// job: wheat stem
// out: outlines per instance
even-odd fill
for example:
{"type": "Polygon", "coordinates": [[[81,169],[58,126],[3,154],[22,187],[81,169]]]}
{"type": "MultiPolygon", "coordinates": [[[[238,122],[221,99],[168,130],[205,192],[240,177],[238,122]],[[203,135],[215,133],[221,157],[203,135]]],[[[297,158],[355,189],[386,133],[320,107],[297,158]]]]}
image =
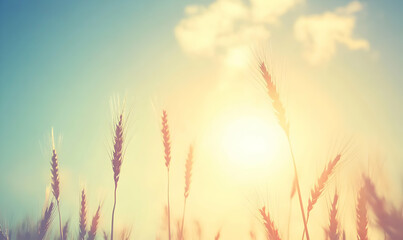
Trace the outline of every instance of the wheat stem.
{"type": "Polygon", "coordinates": [[[114,226],[114,216],[116,205],[116,198],[117,186],[115,183],[114,194],[114,202],[112,212],[111,230],[111,240],[113,240],[113,236],[114,236],[113,232],[114,226]]]}
{"type": "Polygon", "coordinates": [[[304,207],[303,205],[301,193],[299,181],[298,174],[296,166],[296,163],[292,147],[290,139],[290,138],[287,134],[287,137],[291,154],[292,158],[294,171],[296,187],[298,195],[300,207],[304,225],[304,232],[306,232],[307,240],[310,240],[307,224],[307,222],[305,216],[304,207]]]}
{"type": "Polygon", "coordinates": [[[170,214],[170,199],[169,194],[170,190],[170,186],[169,182],[170,184],[169,173],[169,168],[167,168],[167,203],[168,207],[167,211],[168,217],[168,234],[169,240],[171,240],[171,231],[170,214]]]}
{"type": "Polygon", "coordinates": [[[184,238],[183,231],[184,233],[184,223],[185,215],[186,205],[187,199],[185,196],[184,201],[183,213],[182,218],[181,228],[180,239],[178,240],[183,240],[184,238]]]}
{"type": "Polygon", "coordinates": [[[57,201],[57,205],[59,218],[59,225],[60,235],[60,239],[64,239],[63,238],[62,223],[60,209],[60,205],[59,201],[57,201]]]}

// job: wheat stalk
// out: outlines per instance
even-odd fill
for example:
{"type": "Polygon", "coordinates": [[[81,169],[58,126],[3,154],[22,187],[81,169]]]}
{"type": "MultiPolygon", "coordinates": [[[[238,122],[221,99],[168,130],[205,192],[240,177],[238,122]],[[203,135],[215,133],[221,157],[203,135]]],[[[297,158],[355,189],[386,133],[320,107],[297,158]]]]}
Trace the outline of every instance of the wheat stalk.
{"type": "Polygon", "coordinates": [[[123,228],[120,234],[120,240],[129,240],[131,236],[131,233],[132,229],[124,228],[123,228]]]}
{"type": "Polygon", "coordinates": [[[264,61],[260,61],[259,67],[262,76],[266,84],[267,90],[268,90],[268,94],[272,101],[272,105],[280,125],[283,129],[286,135],[288,142],[292,158],[295,178],[296,187],[299,199],[300,208],[303,221],[304,225],[304,232],[306,232],[307,240],[310,240],[309,233],[306,220],[305,215],[299,183],[298,172],[296,167],[296,163],[290,139],[289,130],[289,124],[286,119],[285,113],[285,109],[281,101],[275,84],[272,80],[272,78],[267,69],[264,61]]]}
{"type": "Polygon", "coordinates": [[[163,109],[162,120],[162,128],[161,130],[163,138],[164,153],[165,165],[167,169],[167,202],[168,226],[168,234],[169,240],[171,240],[171,230],[170,215],[170,211],[169,190],[169,185],[170,187],[169,180],[169,171],[171,159],[171,149],[170,134],[169,129],[167,112],[163,109]]]}
{"type": "Polygon", "coordinates": [[[396,209],[389,203],[385,199],[380,197],[377,193],[374,184],[370,178],[364,177],[365,182],[365,186],[367,193],[368,198],[368,202],[372,209],[376,217],[377,223],[379,226],[390,239],[403,239],[403,215],[401,209],[396,209]]]}
{"type": "Polygon", "coordinates": [[[69,227],[69,221],[66,221],[64,226],[63,227],[63,231],[62,229],[63,235],[63,240],[67,240],[68,238],[67,239],[69,227]]]}
{"type": "Polygon", "coordinates": [[[79,234],[78,239],[80,240],[84,240],[86,234],[87,220],[87,206],[85,190],[83,189],[82,189],[80,206],[79,219],[79,234]]]}
{"type": "Polygon", "coordinates": [[[257,240],[256,233],[255,234],[254,230],[251,229],[249,232],[250,239],[253,240],[257,240]]]}
{"type": "MultiPolygon", "coordinates": [[[[340,160],[342,154],[338,154],[334,159],[329,162],[327,166],[325,166],[325,167],[313,189],[311,189],[311,192],[310,197],[308,201],[307,212],[307,217],[306,222],[310,221],[309,220],[311,210],[312,212],[313,206],[314,206],[321,195],[325,187],[328,180],[331,176],[333,173],[336,166],[340,160]]],[[[305,234],[305,230],[303,233],[302,239],[304,239],[305,234]]]]}
{"type": "Polygon", "coordinates": [[[260,64],[260,69],[262,76],[265,81],[268,92],[269,97],[272,99],[272,104],[276,115],[280,125],[283,129],[288,137],[289,134],[289,124],[286,119],[285,113],[285,109],[281,101],[275,84],[272,80],[272,76],[271,75],[268,71],[264,62],[262,60],[260,64]]]}
{"type": "Polygon", "coordinates": [[[263,223],[266,231],[267,237],[268,240],[281,240],[280,236],[279,235],[278,230],[275,225],[270,216],[269,212],[266,213],[266,210],[264,205],[259,211],[263,219],[263,223]]]}
{"type": "Polygon", "coordinates": [[[367,234],[368,228],[367,205],[367,196],[365,187],[363,185],[359,191],[357,199],[357,205],[356,209],[357,219],[357,236],[358,240],[368,240],[368,232],[367,234]]]}
{"type": "Polygon", "coordinates": [[[51,165],[51,176],[52,184],[51,182],[52,188],[52,192],[57,202],[59,202],[60,198],[60,184],[58,168],[58,159],[57,154],[55,149],[54,148],[52,152],[51,165]]]}
{"type": "Polygon", "coordinates": [[[337,192],[335,192],[331,208],[329,215],[329,227],[328,232],[329,240],[339,240],[340,236],[340,234],[338,228],[338,222],[339,224],[337,217],[338,207],[337,209],[338,201],[338,196],[337,192]]]}
{"type": "Polygon", "coordinates": [[[185,169],[185,184],[184,195],[185,199],[187,199],[189,195],[190,186],[191,182],[192,173],[193,159],[193,146],[190,146],[189,149],[188,155],[186,160],[185,169]]]}
{"type": "Polygon", "coordinates": [[[292,200],[295,195],[296,191],[296,180],[295,175],[294,177],[291,190],[290,193],[290,206],[288,215],[287,230],[287,239],[289,239],[290,233],[290,228],[292,212],[292,200]]]}
{"type": "Polygon", "coordinates": [[[185,179],[184,198],[184,204],[182,220],[180,236],[180,240],[184,238],[183,234],[184,228],[184,224],[186,205],[187,199],[189,195],[191,180],[192,173],[193,159],[193,147],[192,144],[189,148],[189,150],[185,165],[185,179]]]}
{"type": "Polygon", "coordinates": [[[197,239],[200,240],[202,239],[202,228],[200,222],[196,220],[195,223],[196,231],[197,239]]]}
{"type": "Polygon", "coordinates": [[[219,230],[215,236],[214,240],[215,238],[215,240],[219,240],[221,235],[221,230],[219,230]]]}
{"type": "Polygon", "coordinates": [[[53,129],[53,127],[51,131],[52,139],[52,148],[51,169],[51,181],[52,191],[54,196],[56,200],[59,217],[59,223],[60,239],[63,239],[62,225],[60,209],[60,186],[59,171],[58,158],[55,147],[53,129]]]}
{"type": "Polygon", "coordinates": [[[292,187],[290,193],[290,198],[291,200],[294,196],[296,192],[296,181],[295,176],[292,184],[292,187]]]}
{"type": "Polygon", "coordinates": [[[165,164],[168,169],[169,169],[171,160],[171,149],[170,134],[168,122],[168,116],[166,110],[163,110],[162,119],[162,128],[161,130],[163,138],[164,154],[165,164]]]}
{"type": "Polygon", "coordinates": [[[116,196],[118,183],[120,175],[121,167],[123,160],[123,153],[124,131],[123,114],[122,112],[119,116],[118,121],[116,124],[115,129],[114,144],[112,160],[111,159],[113,169],[114,177],[114,203],[112,212],[111,229],[111,240],[113,240],[114,232],[113,233],[114,225],[114,216],[116,205],[116,196]]]}
{"type": "Polygon", "coordinates": [[[99,205],[95,214],[93,217],[92,222],[90,229],[88,233],[88,240],[94,240],[96,236],[98,225],[100,217],[100,205],[99,205]]]}
{"type": "Polygon", "coordinates": [[[330,161],[321,174],[314,187],[311,191],[311,193],[310,197],[308,201],[307,214],[307,221],[309,220],[310,212],[312,211],[313,207],[314,206],[321,195],[325,187],[328,180],[331,176],[332,175],[337,164],[340,160],[342,154],[338,154],[334,159],[330,161]]]}
{"type": "Polygon", "coordinates": [[[51,223],[54,210],[54,204],[52,201],[50,204],[45,210],[43,214],[43,216],[39,224],[38,233],[38,239],[41,240],[45,238],[46,234],[47,233],[51,223]]]}
{"type": "Polygon", "coordinates": [[[0,240],[9,240],[10,236],[10,235],[7,230],[7,228],[4,232],[1,227],[0,225],[0,240]]]}
{"type": "Polygon", "coordinates": [[[176,224],[176,238],[177,240],[181,240],[182,239],[181,232],[181,223],[180,219],[177,219],[176,224]]]}

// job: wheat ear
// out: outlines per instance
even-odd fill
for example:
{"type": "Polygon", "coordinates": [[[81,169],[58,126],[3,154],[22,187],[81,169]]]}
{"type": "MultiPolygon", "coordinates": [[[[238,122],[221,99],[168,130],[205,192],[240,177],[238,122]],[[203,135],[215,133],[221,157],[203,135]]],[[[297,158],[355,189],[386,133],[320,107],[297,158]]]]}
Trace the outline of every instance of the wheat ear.
{"type": "Polygon", "coordinates": [[[40,240],[44,239],[47,233],[50,226],[51,222],[53,218],[54,207],[54,203],[52,201],[50,204],[45,210],[39,224],[38,233],[38,239],[40,240]]]}
{"type": "Polygon", "coordinates": [[[165,165],[167,169],[167,200],[168,228],[168,236],[169,240],[171,240],[171,230],[170,215],[170,211],[169,190],[169,185],[170,187],[169,180],[169,171],[171,159],[171,148],[170,135],[168,121],[168,117],[167,113],[164,109],[163,111],[162,118],[162,128],[161,130],[163,138],[164,153],[165,165]]]}
{"type": "Polygon", "coordinates": [[[401,209],[397,209],[387,202],[384,198],[379,196],[372,181],[369,177],[364,177],[365,183],[368,199],[368,203],[374,213],[378,225],[390,239],[403,239],[403,217],[401,209]]]}
{"type": "Polygon", "coordinates": [[[0,225],[0,240],[8,240],[10,239],[10,235],[7,229],[4,231],[2,229],[0,225]]]}
{"type": "Polygon", "coordinates": [[[254,230],[251,229],[249,232],[250,239],[253,240],[257,240],[256,234],[254,230]]]}
{"type": "Polygon", "coordinates": [[[95,214],[92,219],[92,221],[90,229],[88,233],[88,240],[94,240],[96,236],[98,225],[100,217],[100,205],[99,205],[95,214]]]}
{"type": "Polygon", "coordinates": [[[52,148],[51,169],[51,182],[52,190],[54,197],[55,197],[58,211],[59,219],[59,223],[60,239],[63,239],[62,224],[60,209],[60,188],[59,169],[58,158],[55,147],[53,129],[53,127],[51,132],[52,138],[52,148]]]}
{"type": "Polygon", "coordinates": [[[307,214],[307,221],[309,220],[310,212],[312,211],[313,207],[314,206],[321,195],[325,187],[328,180],[334,172],[334,170],[336,166],[340,160],[342,154],[338,154],[334,159],[330,161],[321,174],[314,187],[311,191],[311,193],[310,197],[308,201],[307,214]]]}
{"type": "Polygon", "coordinates": [[[280,125],[283,129],[288,137],[289,133],[289,124],[287,121],[285,114],[285,109],[280,99],[278,91],[276,86],[273,80],[271,75],[268,71],[264,62],[262,61],[260,64],[260,70],[263,78],[264,78],[268,92],[269,97],[271,98],[273,107],[275,111],[276,116],[280,125]]]}
{"type": "Polygon", "coordinates": [[[335,192],[331,208],[329,214],[329,225],[328,234],[329,240],[339,240],[340,238],[340,234],[338,228],[338,223],[339,223],[337,218],[338,206],[338,196],[337,192],[335,192]]]}
{"type": "Polygon", "coordinates": [[[270,216],[269,212],[266,213],[266,210],[264,205],[259,211],[263,220],[263,222],[267,236],[267,239],[270,240],[281,240],[280,236],[279,235],[278,230],[275,225],[270,216]]]}
{"type": "Polygon", "coordinates": [[[111,159],[113,169],[114,177],[114,203],[112,212],[111,229],[111,240],[113,240],[114,232],[113,233],[114,227],[114,216],[116,205],[116,196],[118,183],[120,175],[121,167],[123,160],[123,150],[124,134],[124,130],[123,113],[119,115],[118,122],[117,122],[115,127],[114,144],[112,160],[111,159]]]}
{"type": "Polygon", "coordinates": [[[62,229],[63,235],[63,240],[67,240],[68,239],[67,235],[68,236],[69,225],[69,221],[66,221],[63,227],[63,231],[62,229]]]}
{"type": "Polygon", "coordinates": [[[367,195],[365,187],[363,185],[359,191],[357,199],[357,205],[356,209],[357,219],[357,236],[358,240],[368,240],[368,232],[367,234],[368,228],[367,205],[367,195]]]}
{"type": "Polygon", "coordinates": [[[87,229],[87,204],[85,191],[86,190],[82,189],[81,196],[80,208],[79,215],[79,234],[78,239],[80,240],[84,240],[85,238],[86,233],[87,229]]]}
{"type": "Polygon", "coordinates": [[[132,237],[131,236],[132,229],[124,228],[120,233],[120,240],[128,240],[132,237]]]}
{"type": "MultiPolygon", "coordinates": [[[[341,154],[338,154],[334,159],[330,161],[326,167],[325,167],[313,189],[311,189],[311,192],[310,197],[308,201],[307,212],[307,218],[306,220],[308,223],[309,219],[311,210],[312,212],[313,206],[314,206],[321,195],[325,187],[328,180],[334,172],[334,170],[339,162],[341,158],[341,154]]],[[[303,240],[305,234],[305,230],[302,237],[303,240]]]]}
{"type": "Polygon", "coordinates": [[[181,228],[180,239],[182,239],[184,238],[183,234],[184,228],[184,224],[186,205],[187,199],[189,195],[191,180],[192,173],[193,159],[193,146],[191,146],[190,145],[188,154],[185,165],[185,179],[184,198],[184,204],[182,220],[181,228]]]}
{"type": "Polygon", "coordinates": [[[307,236],[307,240],[310,240],[309,233],[306,220],[305,215],[300,188],[297,168],[296,167],[296,163],[290,139],[289,130],[289,124],[286,119],[285,113],[285,109],[281,101],[275,84],[265,65],[264,61],[261,61],[259,65],[260,71],[263,78],[266,84],[267,90],[268,90],[268,94],[272,101],[272,105],[280,125],[283,129],[286,135],[288,142],[292,158],[295,178],[295,183],[299,199],[301,213],[304,225],[304,230],[307,236]]]}
{"type": "Polygon", "coordinates": [[[216,234],[214,239],[217,240],[219,240],[221,235],[221,230],[219,230],[216,234]]]}

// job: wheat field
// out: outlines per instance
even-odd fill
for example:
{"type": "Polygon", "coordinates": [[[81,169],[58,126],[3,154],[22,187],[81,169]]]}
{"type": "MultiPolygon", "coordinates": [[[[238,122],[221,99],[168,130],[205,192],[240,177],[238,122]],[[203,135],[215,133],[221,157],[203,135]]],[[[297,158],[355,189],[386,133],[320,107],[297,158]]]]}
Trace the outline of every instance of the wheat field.
{"type": "Polygon", "coordinates": [[[0,240],[322,240],[403,240],[403,99],[401,26],[403,1],[335,0],[264,0],[104,1],[3,1],[0,8],[0,240]]]}
{"type": "MultiPolygon", "coordinates": [[[[52,196],[47,197],[41,218],[35,222],[14,228],[1,227],[0,239],[87,239],[92,240],[97,238],[110,239],[131,239],[132,228],[117,232],[114,226],[115,212],[117,204],[117,196],[125,196],[117,190],[125,158],[127,135],[127,113],[123,106],[114,119],[111,155],[111,174],[114,183],[112,217],[103,211],[103,202],[99,203],[94,213],[90,214],[87,209],[87,194],[85,188],[81,189],[81,193],[77,193],[80,197],[80,203],[76,208],[78,223],[75,227],[69,220],[62,221],[62,213],[60,209],[60,204],[63,200],[60,187],[62,183],[59,174],[63,169],[59,167],[59,160],[55,145],[53,129],[51,133],[52,143],[50,165],[50,185],[52,196]],[[99,219],[110,223],[110,229],[99,229],[99,219]]],[[[340,239],[347,239],[343,224],[340,220],[342,211],[339,201],[342,187],[335,185],[331,191],[333,195],[328,207],[327,218],[321,226],[309,224],[310,216],[314,213],[316,204],[321,201],[327,201],[321,197],[331,181],[335,176],[343,174],[341,165],[348,160],[347,148],[342,148],[335,156],[328,161],[317,179],[311,186],[308,200],[301,197],[300,177],[297,170],[297,160],[294,155],[290,129],[291,122],[286,117],[286,110],[282,102],[274,79],[268,69],[265,61],[259,60],[258,68],[260,72],[262,81],[268,96],[267,104],[272,110],[274,115],[288,142],[291,157],[289,167],[293,169],[293,180],[290,186],[290,201],[298,202],[301,219],[298,223],[302,226],[301,239],[311,239],[310,232],[323,231],[323,239],[335,240],[340,239]]],[[[379,195],[371,177],[357,170],[357,175],[362,174],[359,188],[356,192],[355,211],[355,219],[356,239],[361,240],[371,239],[368,230],[372,228],[376,229],[384,234],[384,239],[403,239],[403,213],[385,198],[379,195]],[[374,224],[370,226],[370,218],[374,224]]],[[[184,163],[185,168],[182,189],[183,207],[180,219],[175,223],[171,216],[170,188],[179,186],[170,186],[171,148],[172,141],[170,133],[175,130],[170,127],[168,114],[167,110],[162,110],[160,128],[162,139],[163,151],[161,155],[161,166],[165,165],[167,175],[165,192],[167,197],[164,216],[161,220],[164,226],[157,235],[157,239],[210,239],[202,238],[200,230],[194,234],[186,229],[191,223],[186,216],[186,208],[191,208],[192,204],[188,200],[196,190],[192,189],[192,172],[198,169],[193,169],[194,157],[193,147],[191,143],[184,163]]],[[[259,229],[249,231],[249,239],[257,239],[255,231],[262,232],[262,239],[278,240],[289,239],[289,232],[294,230],[289,228],[287,232],[279,227],[269,209],[271,209],[270,202],[266,202],[258,208],[254,209],[257,219],[260,224],[259,229]]],[[[226,238],[219,227],[213,239],[226,238]]],[[[199,228],[212,227],[199,225],[199,228]]],[[[141,230],[134,227],[135,231],[141,230]]],[[[179,207],[176,211],[180,212],[179,207]]]]}

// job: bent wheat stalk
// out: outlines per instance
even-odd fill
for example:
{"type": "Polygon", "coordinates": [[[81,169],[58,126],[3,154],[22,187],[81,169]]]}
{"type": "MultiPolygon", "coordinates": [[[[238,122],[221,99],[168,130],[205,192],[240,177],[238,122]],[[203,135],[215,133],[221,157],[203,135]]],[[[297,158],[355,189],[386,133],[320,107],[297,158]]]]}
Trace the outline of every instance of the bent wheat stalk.
{"type": "Polygon", "coordinates": [[[308,228],[303,205],[300,187],[297,168],[296,167],[296,163],[295,158],[292,147],[289,132],[289,124],[287,121],[285,114],[285,109],[281,101],[275,84],[272,80],[271,76],[268,71],[264,62],[265,61],[261,61],[259,65],[260,71],[263,78],[266,84],[267,90],[268,90],[268,94],[272,101],[272,105],[274,109],[275,113],[280,125],[283,129],[286,135],[288,142],[293,164],[295,179],[295,183],[299,199],[300,207],[304,225],[304,230],[307,236],[307,240],[310,240],[308,228]]]}
{"type": "Polygon", "coordinates": [[[328,180],[334,172],[334,170],[341,157],[341,154],[338,154],[333,160],[329,162],[327,166],[325,167],[316,184],[312,190],[311,191],[310,199],[308,200],[307,215],[307,221],[309,220],[310,212],[312,211],[313,207],[321,195],[325,187],[328,180]]]}
{"type": "MultiPolygon", "coordinates": [[[[334,170],[339,162],[341,158],[341,154],[337,154],[335,158],[329,162],[327,166],[325,167],[313,189],[311,191],[310,197],[308,201],[307,212],[307,217],[306,222],[308,222],[309,221],[310,213],[312,210],[317,201],[321,195],[327,183],[327,182],[334,172],[334,170]]],[[[303,233],[302,239],[304,239],[305,234],[305,230],[303,233]]]]}

